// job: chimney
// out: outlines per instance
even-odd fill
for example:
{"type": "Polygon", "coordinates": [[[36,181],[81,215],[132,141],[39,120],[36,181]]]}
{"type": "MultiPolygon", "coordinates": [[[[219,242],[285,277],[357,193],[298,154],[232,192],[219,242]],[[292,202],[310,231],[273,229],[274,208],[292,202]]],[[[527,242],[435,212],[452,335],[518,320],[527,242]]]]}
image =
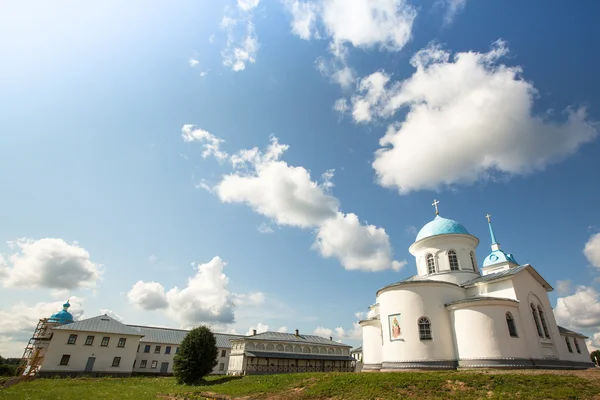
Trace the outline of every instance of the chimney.
{"type": "Polygon", "coordinates": [[[299,331],[297,328],[295,331],[295,336],[299,336],[299,331]]]}
{"type": "Polygon", "coordinates": [[[334,339],[330,336],[329,339],[331,341],[334,339]]]}
{"type": "Polygon", "coordinates": [[[257,330],[256,329],[252,329],[254,330],[252,331],[252,333],[253,331],[252,336],[255,336],[257,334],[257,330]]]}

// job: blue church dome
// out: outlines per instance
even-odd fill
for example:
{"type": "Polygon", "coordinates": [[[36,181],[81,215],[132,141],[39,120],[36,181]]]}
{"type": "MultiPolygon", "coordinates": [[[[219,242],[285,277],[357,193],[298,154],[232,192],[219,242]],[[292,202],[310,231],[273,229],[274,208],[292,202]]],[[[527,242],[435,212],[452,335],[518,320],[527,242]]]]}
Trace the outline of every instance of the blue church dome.
{"type": "Polygon", "coordinates": [[[56,313],[52,314],[48,321],[49,322],[64,324],[72,323],[73,322],[73,318],[72,314],[67,311],[70,306],[69,301],[67,301],[63,306],[63,310],[60,311],[56,313]]]}
{"type": "Polygon", "coordinates": [[[433,220],[425,225],[419,232],[416,238],[416,241],[429,237],[438,235],[449,234],[465,234],[469,235],[469,233],[464,226],[457,222],[453,220],[444,218],[437,215],[433,220]]]}
{"type": "Polygon", "coordinates": [[[483,263],[483,267],[485,267],[505,262],[511,262],[518,265],[512,254],[506,253],[499,249],[498,250],[492,251],[485,259],[483,263]]]}

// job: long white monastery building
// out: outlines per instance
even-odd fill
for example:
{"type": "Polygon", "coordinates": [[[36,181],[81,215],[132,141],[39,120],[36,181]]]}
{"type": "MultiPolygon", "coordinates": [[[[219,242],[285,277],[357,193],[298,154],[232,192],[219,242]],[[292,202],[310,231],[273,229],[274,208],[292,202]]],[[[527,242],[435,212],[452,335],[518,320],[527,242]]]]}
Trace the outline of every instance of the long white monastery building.
{"type": "Polygon", "coordinates": [[[371,306],[368,319],[361,321],[363,336],[363,371],[387,371],[418,368],[423,369],[491,368],[593,368],[585,342],[586,337],[557,325],[548,296],[553,287],[529,264],[519,265],[511,254],[503,252],[495,238],[490,219],[487,215],[491,237],[491,252],[483,262],[482,269],[478,268],[475,252],[479,239],[471,234],[458,222],[439,216],[436,209],[436,217],[421,229],[409,250],[416,259],[417,275],[381,288],[376,294],[376,303],[371,306]]]}
{"type": "MultiPolygon", "coordinates": [[[[88,375],[95,376],[166,375],[172,374],[174,357],[179,351],[179,347],[188,331],[176,329],[131,325],[127,325],[106,315],[99,316],[74,322],[67,302],[61,311],[54,314],[49,318],[41,320],[25,352],[22,366],[24,375],[53,376],[67,376],[88,375]]],[[[218,350],[218,359],[212,374],[237,374],[235,375],[317,371],[331,371],[350,372],[354,370],[354,360],[350,355],[350,346],[317,336],[300,334],[297,329],[295,334],[273,332],[257,333],[248,336],[214,333],[218,350]]]]}

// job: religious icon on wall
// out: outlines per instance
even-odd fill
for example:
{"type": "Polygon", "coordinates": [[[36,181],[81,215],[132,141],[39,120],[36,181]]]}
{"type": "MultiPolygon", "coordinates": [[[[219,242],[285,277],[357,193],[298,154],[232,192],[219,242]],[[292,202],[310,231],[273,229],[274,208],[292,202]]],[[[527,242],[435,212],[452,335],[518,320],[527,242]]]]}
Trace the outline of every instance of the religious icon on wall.
{"type": "Polygon", "coordinates": [[[402,340],[401,335],[402,337],[402,332],[400,324],[400,314],[394,314],[388,316],[389,329],[390,337],[390,341],[398,340],[402,340]]]}

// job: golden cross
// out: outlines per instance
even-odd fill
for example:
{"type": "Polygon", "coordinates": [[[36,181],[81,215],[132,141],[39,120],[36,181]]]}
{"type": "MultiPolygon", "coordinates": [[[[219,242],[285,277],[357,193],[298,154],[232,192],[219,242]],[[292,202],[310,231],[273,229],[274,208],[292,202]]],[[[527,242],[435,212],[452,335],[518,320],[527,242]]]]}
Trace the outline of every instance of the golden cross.
{"type": "Polygon", "coordinates": [[[438,207],[439,201],[438,201],[434,199],[434,201],[432,205],[434,206],[436,211],[436,215],[439,215],[438,207]]]}

